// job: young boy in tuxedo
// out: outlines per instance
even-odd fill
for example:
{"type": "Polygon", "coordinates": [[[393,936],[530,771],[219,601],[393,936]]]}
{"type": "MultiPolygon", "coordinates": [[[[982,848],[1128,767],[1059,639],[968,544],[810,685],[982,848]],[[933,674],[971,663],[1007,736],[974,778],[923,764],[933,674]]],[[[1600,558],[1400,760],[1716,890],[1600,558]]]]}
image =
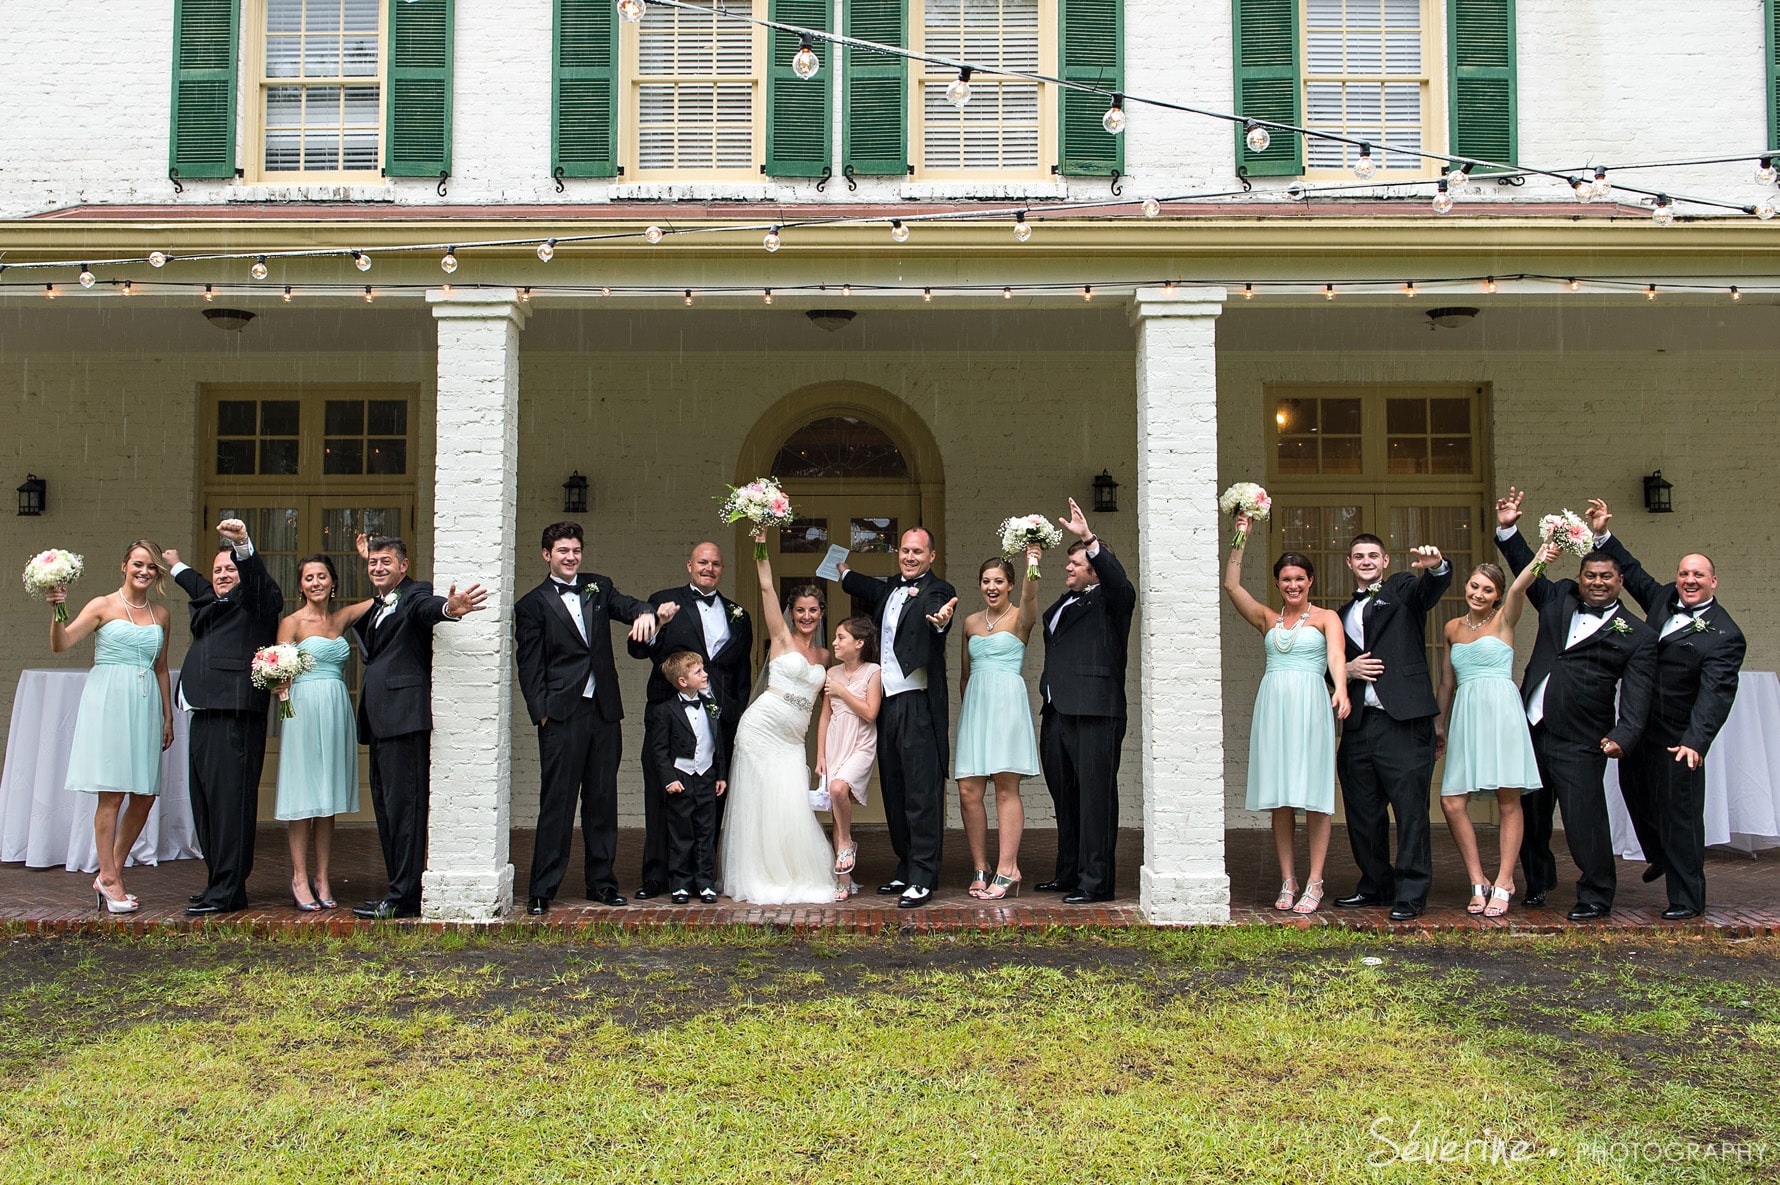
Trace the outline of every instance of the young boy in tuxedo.
{"type": "Polygon", "coordinates": [[[685,905],[694,891],[707,905],[717,901],[714,877],[718,797],[726,791],[727,756],[717,703],[708,693],[709,679],[701,658],[691,651],[679,651],[662,660],[661,671],[676,692],[671,698],[650,704],[646,713],[646,749],[664,790],[668,821],[668,858],[671,902],[685,905]]]}

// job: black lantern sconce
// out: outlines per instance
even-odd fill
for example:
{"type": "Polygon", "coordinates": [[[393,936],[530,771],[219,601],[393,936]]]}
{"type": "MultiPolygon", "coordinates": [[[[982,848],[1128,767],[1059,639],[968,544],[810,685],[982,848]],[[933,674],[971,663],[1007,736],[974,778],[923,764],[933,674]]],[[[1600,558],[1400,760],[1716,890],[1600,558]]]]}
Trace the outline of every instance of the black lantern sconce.
{"type": "Polygon", "coordinates": [[[1643,477],[1644,504],[1648,513],[1667,513],[1673,510],[1671,496],[1672,484],[1663,478],[1660,470],[1656,470],[1650,475],[1643,477]]]}
{"type": "Polygon", "coordinates": [[[563,484],[564,495],[563,510],[569,514],[585,514],[588,506],[587,501],[588,479],[576,470],[563,484]]]}
{"type": "Polygon", "coordinates": [[[1093,478],[1094,508],[1097,513],[1106,513],[1118,511],[1116,494],[1119,484],[1113,479],[1108,471],[1103,469],[1102,473],[1093,478]]]}
{"type": "Polygon", "coordinates": [[[17,487],[18,499],[18,516],[27,517],[41,516],[45,511],[47,482],[31,473],[22,485],[17,487]]]}

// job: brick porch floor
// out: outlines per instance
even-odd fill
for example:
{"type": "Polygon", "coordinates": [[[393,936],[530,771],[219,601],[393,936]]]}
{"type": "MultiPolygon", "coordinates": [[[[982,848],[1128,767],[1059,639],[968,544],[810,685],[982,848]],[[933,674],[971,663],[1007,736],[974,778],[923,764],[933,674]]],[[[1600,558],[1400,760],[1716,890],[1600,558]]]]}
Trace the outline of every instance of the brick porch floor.
{"type": "MultiPolygon", "coordinates": [[[[1524,909],[1517,897],[1505,918],[1487,920],[1465,914],[1467,876],[1443,828],[1434,829],[1434,888],[1427,913],[1412,923],[1392,923],[1384,909],[1338,910],[1329,905],[1309,918],[1275,912],[1270,905],[1279,883],[1270,837],[1265,831],[1237,830],[1226,833],[1234,922],[1303,926],[1335,926],[1376,931],[1483,930],[1535,932],[1594,929],[1770,935],[1780,931],[1780,859],[1710,851],[1707,858],[1709,912],[1704,919],[1686,923],[1663,922],[1663,885],[1640,883],[1642,865],[1619,862],[1618,903],[1609,921],[1578,926],[1563,918],[1573,901],[1574,868],[1559,850],[1560,886],[1545,909],[1524,909]]],[[[510,924],[523,928],[763,925],[784,928],[827,928],[852,932],[1037,929],[1059,926],[1129,926],[1142,924],[1136,902],[1143,839],[1136,829],[1120,833],[1117,900],[1099,906],[1064,906],[1056,895],[1029,892],[1004,904],[986,904],[966,896],[969,855],[961,832],[947,834],[944,882],[930,907],[902,911],[870,890],[890,875],[893,865],[885,832],[860,828],[861,854],[856,876],[866,890],[847,904],[813,906],[760,907],[726,901],[716,906],[634,905],[616,910],[592,905],[578,895],[583,882],[578,851],[554,908],[541,919],[520,915],[510,924]]],[[[57,932],[111,928],[140,932],[166,926],[249,925],[261,931],[319,928],[336,934],[374,925],[353,918],[348,906],[383,892],[385,881],[374,829],[342,827],[335,841],[332,886],[341,909],[305,914],[291,907],[287,890],[290,867],[284,827],[261,827],[248,911],[195,922],[183,914],[187,895],[204,885],[202,861],[179,861],[128,871],[127,885],[144,903],[138,914],[114,916],[94,911],[90,876],[0,863],[0,924],[57,932]]],[[[1022,849],[1022,868],[1028,884],[1049,878],[1055,854],[1054,831],[1029,832],[1022,849]]],[[[1344,829],[1337,827],[1333,838],[1327,876],[1330,899],[1351,891],[1357,879],[1344,829]]],[[[637,885],[642,833],[629,829],[620,834],[619,880],[627,896],[637,885]]],[[[510,838],[518,895],[523,902],[532,845],[531,830],[515,830],[510,838]]],[[[1479,828],[1485,853],[1495,848],[1494,830],[1479,828]]],[[[1305,858],[1299,833],[1300,874],[1305,858]]]]}

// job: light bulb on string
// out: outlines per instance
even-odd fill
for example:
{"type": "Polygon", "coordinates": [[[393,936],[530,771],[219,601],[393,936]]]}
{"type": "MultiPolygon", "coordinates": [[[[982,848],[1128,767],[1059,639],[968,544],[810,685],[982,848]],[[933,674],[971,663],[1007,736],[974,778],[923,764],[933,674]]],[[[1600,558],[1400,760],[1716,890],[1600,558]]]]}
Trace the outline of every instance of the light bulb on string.
{"type": "Polygon", "coordinates": [[[1749,208],[1749,212],[1761,220],[1770,220],[1776,215],[1776,204],[1774,198],[1770,196],[1765,196],[1749,208]]]}
{"type": "Polygon", "coordinates": [[[1271,135],[1268,129],[1254,120],[1250,120],[1246,122],[1245,143],[1250,151],[1258,154],[1266,151],[1271,143],[1271,135]]]}
{"type": "Polygon", "coordinates": [[[1243,295],[1244,299],[1252,299],[1254,294],[1253,283],[1245,283],[1243,286],[1243,295]]]}
{"type": "Polygon", "coordinates": [[[354,250],[350,253],[354,263],[355,267],[362,272],[370,271],[372,265],[372,261],[370,255],[358,250],[354,250]]]}
{"type": "Polygon", "coordinates": [[[1090,285],[1084,285],[1082,289],[1082,297],[1085,302],[1090,302],[1092,299],[1092,289],[1090,285]]]}
{"type": "Polygon", "coordinates": [[[1760,158],[1755,174],[1756,181],[1761,184],[1774,184],[1780,173],[1776,169],[1772,157],[1766,156],[1760,158]]]}
{"type": "Polygon", "coordinates": [[[1568,279],[1568,287],[1573,292],[1577,292],[1581,290],[1582,286],[1582,282],[1578,278],[1572,277],[1568,279]]]}
{"type": "Polygon", "coordinates": [[[1325,299],[1332,302],[1336,296],[1335,286],[1331,283],[1326,283],[1324,291],[1325,299]]]}
{"type": "Polygon", "coordinates": [[[1498,291],[1498,285],[1496,279],[1492,276],[1485,278],[1484,285],[1485,293],[1494,294],[1498,291]]]}
{"type": "Polygon", "coordinates": [[[1004,286],[1002,293],[1004,300],[1011,300],[1013,294],[1012,291],[1011,286],[1004,286]]]}
{"type": "Polygon", "coordinates": [[[133,290],[131,281],[125,280],[122,285],[122,294],[126,297],[133,296],[133,290]]]}
{"type": "Polygon", "coordinates": [[[528,286],[521,288],[518,298],[521,303],[529,303],[531,298],[532,289],[528,286]]]}
{"type": "Polygon", "coordinates": [[[1654,225],[1666,227],[1673,224],[1675,216],[1673,205],[1670,198],[1664,194],[1658,194],[1656,200],[1656,204],[1652,213],[1652,221],[1654,225]]]}
{"type": "Polygon", "coordinates": [[[1359,149],[1359,155],[1353,167],[1353,173],[1360,180],[1370,179],[1376,171],[1377,165],[1375,160],[1371,154],[1371,144],[1362,142],[1359,149]]]}
{"type": "Polygon", "coordinates": [[[90,270],[86,264],[82,264],[78,279],[82,288],[89,289],[93,287],[96,281],[96,277],[90,270]]]}
{"type": "Polygon", "coordinates": [[[1648,300],[1654,301],[1657,294],[1657,287],[1653,282],[1647,285],[1646,294],[1648,300]]]}
{"type": "Polygon", "coordinates": [[[1598,166],[1594,171],[1592,185],[1597,199],[1604,198],[1610,194],[1612,188],[1607,176],[1607,169],[1598,166]]]}
{"type": "Polygon", "coordinates": [[[1740,301],[1742,297],[1738,287],[1732,284],[1729,289],[1729,295],[1733,301],[1740,301]]]}
{"type": "Polygon", "coordinates": [[[1032,229],[1025,216],[1025,211],[1017,211],[1015,217],[1015,223],[1013,231],[1014,236],[1018,242],[1024,243],[1029,241],[1032,235],[1032,229]]]}
{"type": "Polygon", "coordinates": [[[292,286],[286,285],[283,290],[282,299],[284,303],[290,303],[293,298],[293,293],[292,286]]]}
{"type": "Polygon", "coordinates": [[[1450,161],[1448,167],[1447,176],[1452,185],[1459,185],[1465,183],[1468,179],[1475,162],[1469,161],[1450,161]]]}
{"type": "Polygon", "coordinates": [[[970,66],[961,67],[958,77],[946,87],[946,99],[956,108],[961,110],[968,104],[971,94],[970,78],[973,72],[970,66]]]}
{"type": "Polygon", "coordinates": [[[1449,184],[1446,178],[1441,178],[1437,183],[1437,191],[1431,203],[1431,207],[1436,214],[1443,215],[1450,212],[1454,206],[1454,200],[1450,192],[1449,184]]]}
{"type": "Polygon", "coordinates": [[[148,261],[151,266],[158,269],[164,267],[170,258],[166,253],[158,250],[149,252],[148,261]]]}
{"type": "Polygon", "coordinates": [[[540,262],[548,263],[554,258],[556,243],[555,238],[549,238],[540,243],[536,249],[536,255],[540,262]]]}
{"type": "Polygon", "coordinates": [[[1161,212],[1161,203],[1153,197],[1147,197],[1142,200],[1140,207],[1141,213],[1147,218],[1156,218],[1161,212]]]}
{"type": "Polygon", "coordinates": [[[373,303],[373,291],[372,286],[366,285],[364,289],[364,297],[365,303],[369,304],[373,303]]]}
{"type": "Polygon", "coordinates": [[[1414,298],[1416,294],[1415,286],[1413,280],[1405,281],[1403,289],[1404,295],[1408,298],[1414,298]]]}
{"type": "Polygon", "coordinates": [[[254,280],[263,280],[267,278],[268,272],[265,255],[259,255],[250,269],[250,274],[254,280]]]}
{"type": "Polygon", "coordinates": [[[805,80],[813,79],[820,69],[820,60],[808,36],[802,36],[798,50],[794,56],[791,64],[793,72],[798,78],[805,80]]]}
{"type": "Polygon", "coordinates": [[[639,23],[645,12],[645,0],[617,0],[616,6],[619,13],[625,20],[631,23],[639,23]]]}
{"type": "Polygon", "coordinates": [[[693,296],[692,292],[689,288],[684,291],[684,304],[689,307],[693,304],[693,296]]]}
{"type": "Polygon", "coordinates": [[[763,289],[763,299],[765,304],[769,306],[773,304],[773,295],[771,287],[763,289]]]}
{"type": "Polygon", "coordinates": [[[843,296],[850,296],[852,291],[850,283],[844,283],[842,287],[842,292],[843,296]]]}
{"type": "Polygon", "coordinates": [[[58,296],[53,283],[45,283],[45,293],[46,299],[53,300],[58,296]]]}
{"type": "Polygon", "coordinates": [[[778,251],[782,243],[779,227],[773,226],[765,235],[762,242],[763,248],[770,253],[778,251]]]}
{"type": "Polygon", "coordinates": [[[602,297],[610,297],[611,293],[611,288],[608,286],[602,286],[601,291],[602,297]]]}
{"type": "Polygon", "coordinates": [[[1116,93],[1112,96],[1111,105],[1103,117],[1102,121],[1103,127],[1107,133],[1115,136],[1120,134],[1127,128],[1128,118],[1124,108],[1124,94],[1116,93]]]}
{"type": "Polygon", "coordinates": [[[1592,180],[1579,177],[1570,179],[1570,184],[1577,200],[1584,203],[1592,203],[1597,196],[1592,180]]]}
{"type": "Polygon", "coordinates": [[[458,268],[459,262],[455,252],[455,247],[451,247],[440,260],[441,270],[447,274],[453,274],[458,268]]]}
{"type": "Polygon", "coordinates": [[[930,288],[924,288],[923,296],[924,302],[931,303],[933,298],[932,289],[930,288]]]}
{"type": "Polygon", "coordinates": [[[893,219],[891,225],[891,238],[898,243],[903,243],[909,240],[910,234],[909,228],[899,219],[893,219]]]}
{"type": "Polygon", "coordinates": [[[644,235],[645,239],[652,245],[660,243],[664,236],[664,231],[658,226],[652,225],[645,229],[644,235]]]}
{"type": "Polygon", "coordinates": [[[204,288],[204,300],[207,302],[212,302],[214,298],[213,286],[207,283],[204,288]]]}
{"type": "Polygon", "coordinates": [[[452,293],[453,289],[451,284],[448,281],[441,284],[441,291],[443,295],[448,296],[452,293]]]}

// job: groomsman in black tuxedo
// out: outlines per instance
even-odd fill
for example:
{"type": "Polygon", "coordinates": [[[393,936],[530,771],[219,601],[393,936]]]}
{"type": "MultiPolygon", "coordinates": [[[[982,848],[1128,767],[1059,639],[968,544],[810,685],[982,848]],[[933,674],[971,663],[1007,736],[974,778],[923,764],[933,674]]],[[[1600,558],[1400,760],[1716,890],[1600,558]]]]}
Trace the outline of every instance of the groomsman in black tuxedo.
{"type": "Polygon", "coordinates": [[[422,877],[426,862],[430,780],[432,631],[440,621],[454,621],[483,607],[488,593],[475,583],[460,593],[453,583],[446,597],[435,595],[431,584],[408,578],[409,559],[405,543],[397,537],[360,538],[360,547],[375,594],[371,607],[352,626],[364,661],[358,710],[359,740],[370,747],[371,796],[388,877],[387,894],[353,910],[358,917],[381,919],[420,916],[422,877]]]}
{"type": "MultiPolygon", "coordinates": [[[[521,689],[532,721],[538,726],[541,764],[540,804],[527,905],[528,915],[545,914],[566,872],[577,803],[581,808],[587,898],[608,907],[628,904],[618,892],[614,869],[617,823],[617,771],[620,759],[623,711],[608,625],[615,620],[629,625],[631,640],[646,642],[656,633],[658,616],[652,604],[622,594],[606,575],[580,572],[584,541],[581,524],[561,521],[544,529],[540,546],[548,571],[544,581],[515,604],[514,630],[521,689]]],[[[670,620],[675,609],[663,608],[659,619],[670,620]]]]}
{"type": "MultiPolygon", "coordinates": [[[[1543,789],[1522,794],[1525,829],[1520,855],[1526,878],[1526,906],[1539,907],[1556,884],[1556,868],[1550,849],[1553,798],[1562,813],[1568,846],[1579,872],[1577,905],[1567,915],[1571,921],[1595,921],[1610,914],[1617,885],[1603,778],[1608,758],[1623,758],[1637,746],[1650,711],[1656,672],[1656,633],[1625,610],[1619,599],[1624,585],[1620,563],[1605,551],[1596,551],[1582,561],[1578,580],[1552,581],[1541,575],[1528,589],[1528,600],[1540,611],[1537,641],[1523,676],[1522,691],[1543,789]]],[[[1535,557],[1517,527],[1523,493],[1514,488],[1497,502],[1497,546],[1516,575],[1535,557]]]]}
{"type": "Polygon", "coordinates": [[[226,543],[215,553],[210,581],[182,562],[174,549],[161,555],[180,587],[188,594],[192,643],[181,666],[176,703],[191,712],[188,777],[194,824],[209,873],[205,890],[192,896],[186,914],[200,916],[240,910],[247,906],[245,885],[253,864],[258,812],[258,792],[264,761],[270,694],[251,683],[251,659],[259,648],[274,643],[283,606],[281,590],[254,549],[242,520],[225,518],[216,529],[226,543]]]}
{"type": "Polygon", "coordinates": [[[888,827],[897,862],[894,879],[878,888],[880,895],[897,895],[899,909],[927,905],[938,883],[945,820],[944,785],[949,762],[948,741],[949,702],[945,655],[946,637],[958,602],[954,588],[930,570],[937,554],[930,531],[916,526],[901,535],[898,552],[899,577],[869,578],[841,565],[843,591],[865,602],[882,638],[881,675],[884,698],[878,719],[880,776],[888,827]]]}
{"type": "Polygon", "coordinates": [[[1344,908],[1390,904],[1392,920],[1411,920],[1424,910],[1431,881],[1429,794],[1441,729],[1426,654],[1425,620],[1452,582],[1452,568],[1435,546],[1413,547],[1411,571],[1386,577],[1391,558],[1379,536],[1361,533],[1352,539],[1345,562],[1356,584],[1351,603],[1342,609],[1352,712],[1344,723],[1337,763],[1350,842],[1361,877],[1355,892],[1334,902],[1344,908]],[[1394,865],[1390,855],[1390,815],[1395,814],[1398,849],[1394,865]]]}
{"type": "Polygon", "coordinates": [[[1593,500],[1587,515],[1598,548],[1619,562],[1626,588],[1645,610],[1647,623],[1658,635],[1655,698],[1641,741],[1620,763],[1620,786],[1648,866],[1642,877],[1648,882],[1665,875],[1668,901],[1664,919],[1683,920],[1699,916],[1705,909],[1704,846],[1705,756],[1731,711],[1746,650],[1745,637],[1716,597],[1717,580],[1712,559],[1698,552],[1681,557],[1675,581],[1660,585],[1606,528],[1611,515],[1604,500],[1593,500]]]}
{"type": "Polygon", "coordinates": [[[1119,809],[1118,774],[1127,722],[1126,679],[1129,633],[1137,592],[1117,559],[1089,528],[1077,503],[1069,500],[1070,519],[1059,521],[1076,540],[1068,547],[1064,592],[1044,614],[1045,661],[1040,684],[1044,702],[1040,743],[1041,764],[1054,805],[1057,824],[1057,857],[1053,879],[1035,887],[1042,891],[1063,891],[1065,905],[1111,900],[1115,892],[1115,854],[1119,809]]]}
{"type": "MultiPolygon", "coordinates": [[[[664,658],[682,650],[699,655],[710,681],[710,694],[720,708],[719,721],[726,753],[733,752],[736,729],[750,697],[752,622],[744,608],[717,591],[725,565],[720,547],[708,540],[695,546],[687,563],[689,583],[657,591],[648,599],[657,606],[676,605],[677,615],[665,617],[652,642],[629,641],[629,655],[653,663],[646,693],[648,705],[667,702],[678,694],[660,667],[664,658]]],[[[655,762],[646,759],[654,738],[646,736],[644,768],[645,841],[641,885],[634,896],[641,901],[667,892],[669,835],[665,798],[655,762]]],[[[717,819],[720,828],[725,797],[717,798],[717,819]]]]}

